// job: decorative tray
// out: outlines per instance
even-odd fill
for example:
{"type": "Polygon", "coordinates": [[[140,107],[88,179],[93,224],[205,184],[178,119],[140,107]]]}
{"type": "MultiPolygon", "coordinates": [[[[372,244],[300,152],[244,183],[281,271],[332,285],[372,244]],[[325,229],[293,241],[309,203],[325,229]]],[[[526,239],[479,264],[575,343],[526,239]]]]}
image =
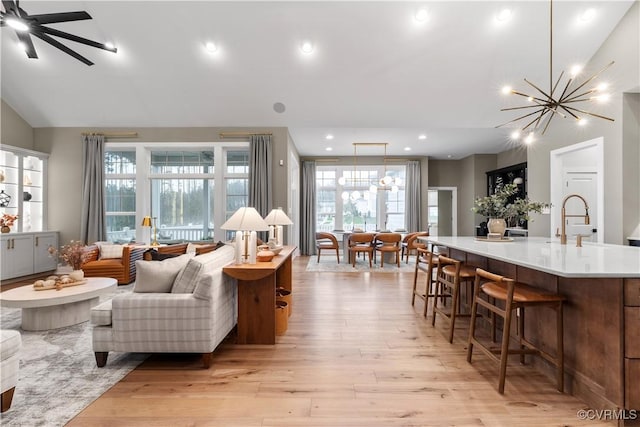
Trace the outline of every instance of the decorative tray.
{"type": "Polygon", "coordinates": [[[46,283],[52,280],[38,281],[32,285],[35,291],[52,290],[52,289],[59,290],[63,288],[81,285],[87,283],[86,279],[64,283],[60,281],[54,281],[54,284],[46,283]],[[44,283],[38,283],[42,282],[44,283]]]}
{"type": "Polygon", "coordinates": [[[510,237],[503,237],[500,239],[490,239],[486,237],[481,236],[479,237],[475,237],[476,242],[477,241],[490,242],[510,242],[514,241],[514,239],[510,237]]]}

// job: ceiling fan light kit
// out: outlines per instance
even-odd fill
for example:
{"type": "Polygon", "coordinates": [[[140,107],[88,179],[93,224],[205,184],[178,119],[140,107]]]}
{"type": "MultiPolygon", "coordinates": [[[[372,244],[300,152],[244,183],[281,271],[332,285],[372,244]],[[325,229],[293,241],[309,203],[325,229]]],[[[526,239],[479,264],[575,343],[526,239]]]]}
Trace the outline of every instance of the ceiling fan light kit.
{"type": "Polygon", "coordinates": [[[550,0],[550,40],[549,63],[549,90],[545,91],[525,78],[524,81],[534,90],[533,95],[504,86],[501,92],[506,95],[517,95],[527,99],[527,105],[500,109],[504,111],[524,110],[525,114],[495,127],[502,127],[525,119],[526,124],[518,130],[514,130],[511,135],[511,139],[519,139],[522,135],[526,135],[524,142],[528,144],[533,142],[536,134],[541,130],[541,136],[545,133],[553,118],[557,115],[562,118],[570,117],[576,120],[578,126],[587,124],[586,115],[611,121],[615,119],[574,107],[577,103],[598,101],[603,102],[609,99],[609,95],[603,92],[607,87],[605,83],[595,84],[595,80],[614,63],[613,61],[596,73],[581,83],[576,82],[576,78],[582,69],[579,65],[572,67],[569,79],[561,90],[560,83],[564,75],[564,70],[559,76],[554,85],[553,76],[553,0],[550,0]],[[594,85],[588,87],[589,83],[594,85]]]}
{"type": "Polygon", "coordinates": [[[68,47],[53,37],[61,38],[78,43],[116,53],[118,49],[110,44],[104,44],[49,27],[44,24],[50,24],[93,19],[86,11],[67,12],[31,15],[21,8],[18,0],[1,0],[5,11],[0,11],[0,27],[8,26],[15,30],[19,42],[23,45],[28,58],[36,59],[38,57],[31,35],[38,38],[89,66],[93,65],[93,62],[68,47]]]}

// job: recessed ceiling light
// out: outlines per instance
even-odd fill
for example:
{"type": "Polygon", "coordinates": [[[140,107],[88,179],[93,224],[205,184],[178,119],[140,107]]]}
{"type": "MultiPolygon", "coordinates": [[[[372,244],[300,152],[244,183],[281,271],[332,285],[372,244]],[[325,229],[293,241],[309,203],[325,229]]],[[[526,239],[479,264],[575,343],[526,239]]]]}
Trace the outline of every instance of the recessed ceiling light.
{"type": "Polygon", "coordinates": [[[324,137],[328,140],[332,140],[334,139],[334,135],[330,134],[328,134],[324,137]]]}
{"type": "Polygon", "coordinates": [[[331,151],[334,149],[331,147],[326,147],[325,150],[327,151],[331,151]]]}
{"type": "Polygon", "coordinates": [[[6,24],[17,31],[24,32],[29,30],[29,26],[23,21],[15,18],[10,17],[5,20],[6,24]]]}
{"type": "Polygon", "coordinates": [[[404,151],[411,151],[411,147],[407,147],[409,146],[405,147],[404,146],[404,151]]]}
{"type": "Polygon", "coordinates": [[[500,22],[505,22],[512,18],[512,14],[513,14],[511,9],[505,8],[498,12],[495,16],[496,20],[500,22]]]}
{"type": "Polygon", "coordinates": [[[589,8],[584,11],[579,17],[580,21],[585,22],[589,22],[593,20],[595,18],[596,14],[596,10],[593,8],[589,8]]]}
{"type": "Polygon", "coordinates": [[[314,46],[312,42],[307,40],[305,42],[304,40],[300,46],[301,51],[306,54],[310,54],[311,53],[314,51],[314,46]]]}
{"type": "Polygon", "coordinates": [[[447,154],[447,158],[451,159],[453,157],[450,153],[448,156],[447,154]]]}
{"type": "Polygon", "coordinates": [[[421,22],[426,22],[429,18],[429,13],[427,8],[425,7],[421,7],[415,12],[414,17],[416,21],[421,22]]]}
{"type": "Polygon", "coordinates": [[[418,137],[419,140],[425,140],[427,139],[427,135],[425,134],[420,134],[418,137]]]}
{"type": "Polygon", "coordinates": [[[207,51],[212,53],[217,51],[218,49],[217,45],[213,42],[207,42],[205,45],[205,47],[207,51]]]}

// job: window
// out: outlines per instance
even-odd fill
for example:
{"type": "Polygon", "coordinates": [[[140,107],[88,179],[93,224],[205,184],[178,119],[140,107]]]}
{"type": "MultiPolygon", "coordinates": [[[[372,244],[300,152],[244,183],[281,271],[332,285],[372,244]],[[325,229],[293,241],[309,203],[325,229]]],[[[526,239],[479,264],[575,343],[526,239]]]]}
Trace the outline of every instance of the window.
{"type": "Polygon", "coordinates": [[[316,230],[321,231],[362,229],[368,231],[387,229],[393,230],[405,228],[404,221],[404,188],[405,166],[388,166],[386,170],[387,174],[394,178],[399,178],[401,183],[396,191],[391,191],[391,187],[371,192],[370,187],[378,182],[385,173],[385,168],[381,165],[358,165],[356,169],[346,166],[316,166],[316,230]]]}
{"type": "Polygon", "coordinates": [[[212,151],[153,151],[151,153],[151,198],[152,214],[157,217],[158,235],[158,242],[190,241],[204,240],[213,238],[214,182],[214,155],[212,151]]]}
{"type": "MultiPolygon", "coordinates": [[[[241,207],[247,206],[248,202],[248,191],[249,184],[248,180],[249,168],[249,155],[248,151],[235,151],[228,150],[226,153],[226,165],[224,177],[225,181],[226,196],[225,213],[224,220],[228,219],[235,211],[241,207]]],[[[227,231],[225,237],[228,241],[233,238],[234,231],[227,231]]]]}
{"type": "Polygon", "coordinates": [[[105,164],[107,195],[107,218],[109,240],[116,241],[146,240],[149,236],[139,226],[136,235],[136,227],[145,215],[156,217],[157,237],[160,243],[214,239],[225,240],[224,233],[218,228],[238,207],[246,206],[248,199],[248,180],[249,158],[246,146],[239,147],[236,142],[233,149],[227,149],[222,143],[200,144],[201,148],[180,149],[174,144],[132,144],[128,151],[109,146],[105,155],[105,164]],[[139,206],[136,210],[136,199],[139,206]]]}
{"type": "Polygon", "coordinates": [[[106,151],[105,156],[105,184],[106,218],[107,237],[109,241],[124,243],[135,239],[136,221],[136,151],[106,151]]]}

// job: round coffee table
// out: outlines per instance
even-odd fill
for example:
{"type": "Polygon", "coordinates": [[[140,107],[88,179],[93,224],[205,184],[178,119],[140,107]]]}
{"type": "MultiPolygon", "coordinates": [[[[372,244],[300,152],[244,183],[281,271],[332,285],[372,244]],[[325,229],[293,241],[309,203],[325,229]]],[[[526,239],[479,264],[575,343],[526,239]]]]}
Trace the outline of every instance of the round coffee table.
{"type": "Polygon", "coordinates": [[[37,291],[31,286],[24,286],[0,293],[0,305],[4,307],[22,308],[22,329],[28,331],[34,331],[54,329],[81,323],[90,320],[90,308],[98,304],[100,295],[108,293],[117,287],[117,280],[112,278],[86,278],[87,284],[63,288],[59,291],[54,289],[50,290],[37,291]]]}

